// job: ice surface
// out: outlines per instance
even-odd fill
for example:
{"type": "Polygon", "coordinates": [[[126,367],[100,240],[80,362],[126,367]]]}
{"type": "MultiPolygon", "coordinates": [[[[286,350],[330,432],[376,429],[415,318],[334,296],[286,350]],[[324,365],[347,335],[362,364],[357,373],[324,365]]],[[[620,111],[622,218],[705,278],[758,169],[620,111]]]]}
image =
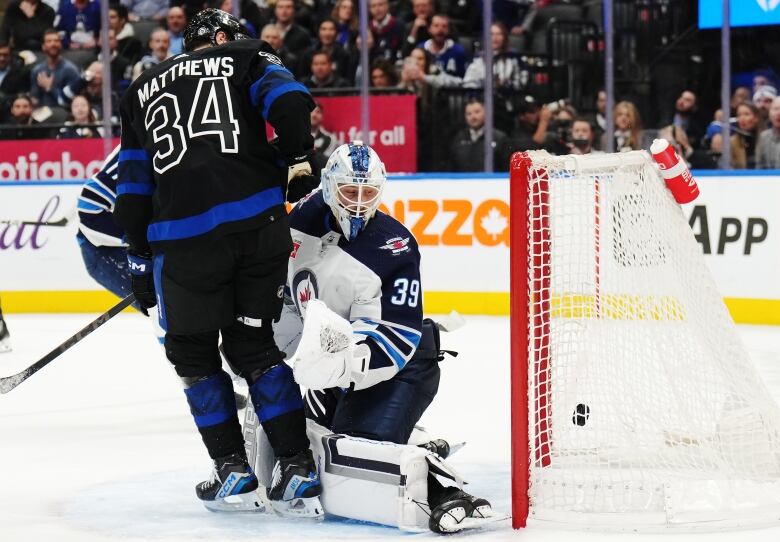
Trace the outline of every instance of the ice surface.
{"type": "MultiPolygon", "coordinates": [[[[426,539],[440,538],[432,533],[409,535],[390,528],[335,519],[320,522],[288,520],[260,514],[218,514],[209,512],[197,502],[193,486],[208,475],[211,466],[193,423],[180,386],[153,335],[148,320],[136,314],[122,314],[5,396],[0,396],[0,542],[30,541],[87,542],[111,539],[123,541],[224,541],[426,539]]],[[[452,458],[452,463],[468,478],[470,492],[490,499],[496,509],[509,511],[509,405],[508,322],[505,318],[468,317],[466,327],[442,336],[445,348],[460,351],[460,356],[442,361],[441,391],[421,422],[432,432],[454,442],[465,440],[469,443],[452,458]]],[[[0,375],[17,373],[94,318],[93,315],[12,315],[7,315],[14,351],[0,355],[0,375]]],[[[585,542],[606,540],[659,541],[659,535],[575,532],[535,526],[515,533],[505,521],[486,530],[457,536],[483,540],[555,540],[585,542]]],[[[780,328],[743,327],[739,328],[760,371],[776,398],[780,398],[780,328]]],[[[664,542],[683,540],[722,541],[738,539],[742,542],[780,540],[780,527],[725,533],[661,535],[664,542]]]]}

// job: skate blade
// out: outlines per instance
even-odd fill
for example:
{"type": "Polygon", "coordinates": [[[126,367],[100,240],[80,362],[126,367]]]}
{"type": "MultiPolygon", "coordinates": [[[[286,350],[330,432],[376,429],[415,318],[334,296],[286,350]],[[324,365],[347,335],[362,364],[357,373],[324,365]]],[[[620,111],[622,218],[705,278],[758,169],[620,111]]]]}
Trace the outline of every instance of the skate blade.
{"type": "Polygon", "coordinates": [[[443,531],[447,533],[453,533],[465,530],[479,529],[493,523],[508,520],[511,516],[495,511],[490,507],[480,507],[476,509],[472,516],[465,516],[465,511],[460,507],[452,510],[441,519],[439,524],[443,531]]]}
{"type": "Polygon", "coordinates": [[[309,498],[298,498],[287,501],[271,501],[271,505],[276,513],[284,517],[310,518],[317,519],[322,519],[324,516],[324,510],[320,501],[319,497],[313,497],[309,498]]]}
{"type": "Polygon", "coordinates": [[[208,510],[218,512],[254,512],[265,513],[271,511],[271,507],[267,498],[263,496],[261,492],[256,490],[248,493],[237,495],[232,495],[222,499],[216,499],[213,501],[202,501],[204,505],[208,510]]]}

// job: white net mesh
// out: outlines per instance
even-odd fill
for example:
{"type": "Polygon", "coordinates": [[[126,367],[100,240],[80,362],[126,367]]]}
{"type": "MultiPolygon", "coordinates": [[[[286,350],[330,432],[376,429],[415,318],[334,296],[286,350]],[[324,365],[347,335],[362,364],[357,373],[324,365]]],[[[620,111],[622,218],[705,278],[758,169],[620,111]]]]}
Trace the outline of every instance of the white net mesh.
{"type": "Polygon", "coordinates": [[[780,517],[780,412],[754,369],[712,279],[685,218],[644,152],[615,155],[553,158],[545,153],[530,153],[533,164],[529,171],[529,360],[530,518],[609,524],[689,524],[780,517]]]}

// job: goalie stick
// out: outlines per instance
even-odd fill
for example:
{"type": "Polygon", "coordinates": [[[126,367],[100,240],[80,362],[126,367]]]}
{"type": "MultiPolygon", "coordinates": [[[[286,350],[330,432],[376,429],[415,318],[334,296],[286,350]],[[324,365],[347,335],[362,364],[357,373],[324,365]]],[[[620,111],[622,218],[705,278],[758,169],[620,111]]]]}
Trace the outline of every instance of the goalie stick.
{"type": "Polygon", "coordinates": [[[106,322],[115,316],[125,308],[132,304],[135,299],[134,295],[130,294],[118,303],[54,349],[39,360],[20,372],[11,376],[0,378],[0,394],[4,394],[9,392],[62,354],[106,322]]]}
{"type": "Polygon", "coordinates": [[[59,220],[55,221],[35,221],[13,220],[0,220],[0,225],[25,226],[39,226],[58,227],[62,227],[67,226],[68,222],[68,217],[64,217],[59,220]]]}

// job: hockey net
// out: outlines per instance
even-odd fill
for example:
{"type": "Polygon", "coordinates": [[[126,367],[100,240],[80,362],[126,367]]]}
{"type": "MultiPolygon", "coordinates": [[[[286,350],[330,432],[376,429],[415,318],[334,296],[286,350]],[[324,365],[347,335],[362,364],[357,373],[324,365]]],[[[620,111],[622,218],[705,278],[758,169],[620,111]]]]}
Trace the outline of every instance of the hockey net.
{"type": "Polygon", "coordinates": [[[513,522],[515,527],[525,526],[526,518],[631,529],[655,526],[713,527],[780,519],[780,411],[752,365],[685,218],[646,153],[640,151],[610,155],[555,157],[543,152],[517,153],[511,164],[512,253],[512,338],[513,522]]]}

